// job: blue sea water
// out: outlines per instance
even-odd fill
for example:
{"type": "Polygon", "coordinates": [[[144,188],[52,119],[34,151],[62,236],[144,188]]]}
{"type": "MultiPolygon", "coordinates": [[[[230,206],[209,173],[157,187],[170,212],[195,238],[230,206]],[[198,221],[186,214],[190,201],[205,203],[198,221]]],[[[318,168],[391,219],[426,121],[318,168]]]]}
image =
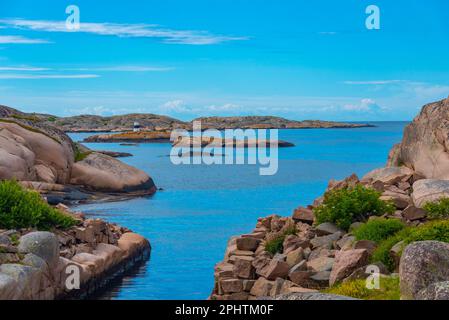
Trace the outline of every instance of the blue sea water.
{"type": "MultiPolygon", "coordinates": [[[[231,236],[249,232],[254,228],[257,218],[274,213],[285,216],[291,215],[294,208],[308,204],[323,193],[330,178],[340,179],[354,173],[361,176],[373,169],[384,165],[391,147],[401,139],[405,122],[377,122],[373,128],[342,129],[279,130],[279,138],[294,143],[296,147],[279,149],[279,172],[273,176],[260,176],[257,165],[173,165],[169,159],[170,145],[164,143],[123,146],[114,143],[110,144],[88,143],[88,147],[97,150],[110,150],[133,153],[133,157],[121,159],[126,163],[142,169],[152,176],[157,186],[164,189],[151,197],[119,202],[82,205],[74,208],[96,217],[100,217],[127,227],[149,239],[152,245],[151,260],[131,276],[125,278],[99,298],[114,299],[206,299],[212,290],[214,265],[222,259],[227,241],[231,236]]],[[[74,140],[79,141],[90,134],[70,134],[74,140]]]]}

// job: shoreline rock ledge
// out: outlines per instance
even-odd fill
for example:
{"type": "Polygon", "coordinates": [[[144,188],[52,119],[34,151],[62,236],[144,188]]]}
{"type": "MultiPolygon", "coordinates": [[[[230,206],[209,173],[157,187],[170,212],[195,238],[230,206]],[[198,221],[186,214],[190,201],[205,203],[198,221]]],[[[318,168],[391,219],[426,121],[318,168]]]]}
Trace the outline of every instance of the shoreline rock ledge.
{"type": "Polygon", "coordinates": [[[82,214],[77,216],[81,223],[67,230],[55,230],[51,232],[27,230],[0,230],[0,300],[44,300],[83,299],[88,298],[132,268],[144,263],[148,260],[151,250],[150,242],[143,237],[115,224],[111,224],[99,219],[84,219],[82,214]]]}

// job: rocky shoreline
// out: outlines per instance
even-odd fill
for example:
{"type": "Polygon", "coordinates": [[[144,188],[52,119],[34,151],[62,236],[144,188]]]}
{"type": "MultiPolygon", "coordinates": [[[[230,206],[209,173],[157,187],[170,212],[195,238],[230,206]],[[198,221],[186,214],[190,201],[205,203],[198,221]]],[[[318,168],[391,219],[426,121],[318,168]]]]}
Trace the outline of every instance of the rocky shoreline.
{"type": "Polygon", "coordinates": [[[144,263],[148,260],[151,250],[150,243],[144,238],[128,229],[97,219],[85,219],[82,214],[74,214],[65,206],[59,204],[58,209],[76,217],[78,221],[77,225],[66,230],[55,229],[50,232],[35,231],[31,229],[13,230],[0,230],[0,300],[42,300],[65,299],[83,299],[87,298],[134,266],[144,263]],[[79,287],[77,287],[76,278],[70,279],[79,275],[79,287]]]}
{"type": "Polygon", "coordinates": [[[0,300],[31,300],[84,299],[91,296],[130,269],[146,262],[152,249],[148,240],[126,228],[97,219],[86,219],[83,214],[73,213],[63,204],[74,204],[83,202],[122,200],[138,196],[148,196],[156,193],[156,187],[151,177],[144,172],[119,161],[115,157],[128,156],[128,154],[93,151],[73,142],[64,132],[41,120],[47,115],[29,115],[7,107],[0,106],[0,180],[2,186],[2,211],[0,230],[0,300]],[[1,229],[8,226],[25,225],[32,227],[1,229]],[[60,224],[64,222],[74,226],[67,228],[60,224]]]}
{"type": "Polygon", "coordinates": [[[324,196],[317,199],[310,206],[297,208],[291,217],[270,216],[258,219],[255,229],[250,233],[233,237],[229,240],[223,261],[216,265],[214,275],[215,281],[210,300],[253,300],[257,299],[296,300],[338,300],[350,298],[333,294],[343,292],[367,298],[378,299],[449,300],[449,213],[444,203],[437,202],[449,198],[449,167],[447,161],[449,98],[426,106],[419,116],[406,128],[402,143],[394,147],[390,154],[387,167],[372,171],[361,179],[353,175],[341,181],[330,181],[324,196]],[[377,295],[366,289],[365,281],[372,275],[372,267],[379,276],[381,283],[386,283],[391,287],[377,295]],[[351,211],[351,200],[355,205],[355,210],[375,204],[381,210],[370,209],[362,215],[356,215],[346,222],[347,212],[351,211]],[[323,222],[323,211],[327,219],[335,222],[323,222]],[[332,196],[339,200],[331,203],[332,196]],[[433,204],[434,212],[427,204],[433,204]],[[338,212],[337,206],[345,206],[338,212]],[[340,215],[333,217],[328,214],[340,215]]]}

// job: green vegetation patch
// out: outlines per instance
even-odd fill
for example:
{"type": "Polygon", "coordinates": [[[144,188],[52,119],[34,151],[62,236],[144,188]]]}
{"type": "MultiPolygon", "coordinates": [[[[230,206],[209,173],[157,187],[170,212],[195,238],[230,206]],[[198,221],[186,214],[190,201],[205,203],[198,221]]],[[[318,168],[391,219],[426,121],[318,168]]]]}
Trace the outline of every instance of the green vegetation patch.
{"type": "Polygon", "coordinates": [[[431,218],[438,219],[445,218],[449,218],[449,198],[443,198],[435,202],[429,202],[424,205],[423,209],[425,209],[428,213],[428,217],[431,218]]]}
{"type": "Polygon", "coordinates": [[[418,241],[427,241],[431,240],[449,243],[449,220],[435,220],[437,221],[432,221],[417,227],[407,227],[400,231],[396,234],[380,242],[379,247],[374,252],[371,258],[373,262],[379,261],[385,264],[390,270],[394,270],[395,264],[390,254],[391,248],[396,244],[403,241],[404,245],[403,248],[410,243],[418,241]]]}
{"type": "Polygon", "coordinates": [[[339,227],[343,229],[348,230],[351,224],[356,221],[364,221],[371,216],[378,216],[387,213],[391,213],[395,211],[394,207],[391,203],[380,200],[380,193],[373,189],[365,187],[361,185],[358,185],[352,188],[346,188],[337,190],[333,190],[325,194],[323,204],[314,209],[314,211],[318,224],[326,222],[330,222],[334,223],[339,227]]]}
{"type": "Polygon", "coordinates": [[[80,150],[78,146],[75,143],[74,148],[74,161],[77,162],[84,160],[88,156],[92,153],[92,151],[88,151],[84,152],[80,150]]]}
{"type": "Polygon", "coordinates": [[[366,286],[366,280],[364,279],[351,280],[337,285],[331,288],[324,290],[325,293],[328,293],[340,295],[347,296],[359,299],[368,300],[399,300],[400,296],[399,277],[380,277],[380,289],[368,289],[366,286]]]}
{"type": "Polygon", "coordinates": [[[53,228],[68,228],[75,225],[76,221],[72,217],[53,208],[43,201],[37,192],[26,190],[15,181],[4,180],[0,182],[0,228],[5,229],[36,228],[39,230],[49,230],[53,228]]]}
{"type": "Polygon", "coordinates": [[[288,235],[294,235],[296,234],[296,230],[295,226],[290,226],[285,230],[278,235],[275,236],[271,239],[267,240],[266,244],[265,245],[265,250],[271,254],[274,255],[283,251],[283,243],[285,239],[288,235]]]}
{"type": "Polygon", "coordinates": [[[353,233],[357,240],[369,240],[378,243],[394,235],[398,232],[404,229],[405,225],[399,220],[395,219],[391,219],[375,218],[377,219],[370,220],[353,231],[353,233]]]}

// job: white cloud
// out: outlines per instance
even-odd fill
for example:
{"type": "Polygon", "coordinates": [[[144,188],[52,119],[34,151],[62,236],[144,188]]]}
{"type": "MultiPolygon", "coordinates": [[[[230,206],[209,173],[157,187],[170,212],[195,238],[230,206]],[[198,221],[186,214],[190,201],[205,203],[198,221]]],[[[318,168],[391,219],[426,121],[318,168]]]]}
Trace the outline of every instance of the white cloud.
{"type": "Polygon", "coordinates": [[[373,99],[365,98],[360,101],[360,103],[356,104],[345,104],[342,108],[342,110],[347,111],[357,112],[361,112],[376,113],[384,110],[385,108],[380,107],[373,99]]]}
{"type": "Polygon", "coordinates": [[[76,74],[71,75],[57,74],[0,74],[0,79],[83,79],[96,78],[100,77],[99,75],[91,74],[76,74]]]}
{"type": "Polygon", "coordinates": [[[346,81],[342,82],[345,84],[352,85],[381,85],[394,84],[408,82],[407,80],[373,80],[371,81],[346,81]]]}
{"type": "Polygon", "coordinates": [[[142,66],[113,66],[109,67],[103,67],[81,68],[70,68],[65,70],[80,71],[94,71],[115,72],[163,72],[170,71],[174,70],[174,68],[168,67],[162,67],[142,66]]]}
{"type": "Polygon", "coordinates": [[[0,71],[43,71],[52,70],[48,68],[35,67],[29,66],[17,66],[19,67],[11,66],[7,66],[3,67],[0,67],[0,71]]]}
{"type": "Polygon", "coordinates": [[[0,44],[42,44],[51,43],[51,42],[46,40],[40,39],[36,39],[28,38],[21,36],[4,35],[0,35],[0,44]]]}
{"type": "Polygon", "coordinates": [[[107,23],[80,23],[80,30],[68,30],[64,21],[29,20],[21,19],[1,19],[0,22],[6,26],[21,29],[26,29],[38,31],[55,32],[81,32],[100,35],[105,35],[121,37],[152,38],[156,38],[161,40],[165,43],[178,44],[203,45],[215,44],[229,41],[242,40],[247,40],[247,37],[240,37],[217,35],[205,31],[183,30],[175,30],[163,28],[157,25],[151,24],[129,24],[107,23]]]}

